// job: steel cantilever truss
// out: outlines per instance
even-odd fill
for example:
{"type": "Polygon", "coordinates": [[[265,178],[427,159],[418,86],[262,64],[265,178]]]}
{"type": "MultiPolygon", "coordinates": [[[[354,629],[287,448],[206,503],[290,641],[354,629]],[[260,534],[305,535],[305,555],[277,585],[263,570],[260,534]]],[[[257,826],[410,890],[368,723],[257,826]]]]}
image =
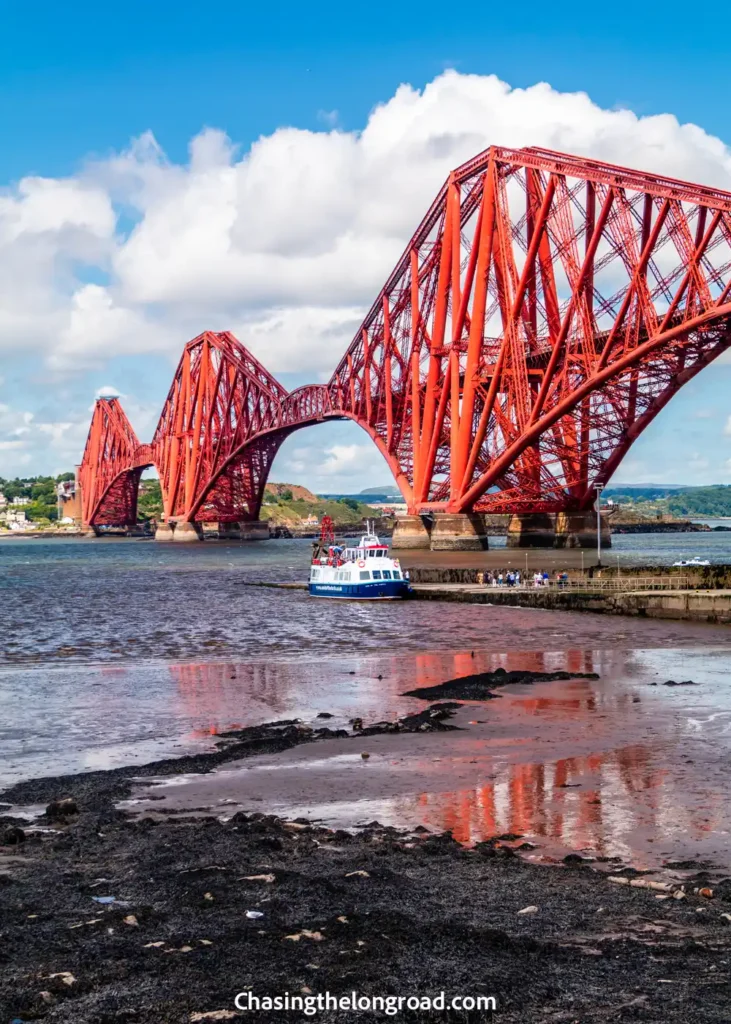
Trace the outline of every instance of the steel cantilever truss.
{"type": "Polygon", "coordinates": [[[116,400],[98,402],[82,465],[85,518],[97,524],[132,513],[137,476],[143,465],[156,464],[161,477],[166,518],[223,520],[256,518],[270,465],[284,437],[295,429],[330,418],[351,418],[367,430],[387,460],[411,510],[529,512],[589,509],[593,501],[593,483],[611,477],[628,448],[682,385],[731,345],[731,193],[539,149],[511,150],[493,147],[451,173],[328,383],[287,392],[230,334],[204,334],[187,345],[151,446],[140,446],[116,400]]]}

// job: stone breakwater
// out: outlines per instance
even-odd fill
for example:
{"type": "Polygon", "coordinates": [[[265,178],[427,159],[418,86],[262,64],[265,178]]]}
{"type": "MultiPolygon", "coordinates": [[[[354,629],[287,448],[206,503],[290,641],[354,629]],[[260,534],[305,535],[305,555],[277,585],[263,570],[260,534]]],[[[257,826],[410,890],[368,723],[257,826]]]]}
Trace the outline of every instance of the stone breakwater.
{"type": "Polygon", "coordinates": [[[560,611],[578,611],[724,624],[731,623],[731,589],[701,590],[665,590],[595,591],[576,589],[546,588],[524,589],[490,587],[457,583],[445,584],[415,583],[414,588],[415,599],[475,603],[560,611]]]}

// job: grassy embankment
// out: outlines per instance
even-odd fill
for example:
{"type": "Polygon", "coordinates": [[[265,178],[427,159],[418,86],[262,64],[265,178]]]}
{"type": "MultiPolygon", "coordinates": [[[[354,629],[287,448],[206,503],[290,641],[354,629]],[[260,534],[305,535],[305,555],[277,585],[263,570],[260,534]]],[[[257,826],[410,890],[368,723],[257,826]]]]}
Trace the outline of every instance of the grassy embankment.
{"type": "Polygon", "coordinates": [[[319,498],[304,487],[283,483],[268,483],[260,514],[260,518],[276,525],[287,526],[299,526],[310,517],[316,517],[319,522],[324,515],[329,515],[337,526],[358,525],[365,518],[378,518],[380,511],[354,499],[327,500],[319,498]]]}

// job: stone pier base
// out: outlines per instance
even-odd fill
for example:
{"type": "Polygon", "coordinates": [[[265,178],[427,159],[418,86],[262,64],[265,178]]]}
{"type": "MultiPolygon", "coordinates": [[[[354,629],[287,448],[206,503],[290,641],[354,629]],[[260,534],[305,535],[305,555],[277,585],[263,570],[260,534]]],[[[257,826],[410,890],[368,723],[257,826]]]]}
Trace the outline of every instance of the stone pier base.
{"type": "MultiPolygon", "coordinates": [[[[558,548],[597,548],[597,523],[595,510],[587,512],[569,512],[556,514],[556,534],[554,546],[558,548]]],[[[611,531],[606,517],[601,516],[601,545],[603,549],[611,547],[611,531]]]]}
{"type": "Polygon", "coordinates": [[[217,525],[217,533],[218,539],[227,540],[241,540],[241,530],[239,522],[219,522],[217,525]]]}
{"type": "Polygon", "coordinates": [[[166,522],[159,522],[156,527],[155,536],[155,541],[162,542],[173,542],[173,531],[171,525],[166,522]]]}
{"type": "MultiPolygon", "coordinates": [[[[576,548],[597,549],[597,531],[595,510],[586,512],[538,513],[513,515],[509,521],[507,539],[507,548],[576,548]]],[[[607,519],[603,516],[601,522],[601,548],[611,548],[611,533],[607,519]]]]}
{"type": "Polygon", "coordinates": [[[174,526],[172,540],[176,543],[180,543],[197,542],[203,539],[202,532],[196,523],[191,522],[179,521],[174,526]]]}
{"type": "Polygon", "coordinates": [[[239,536],[242,541],[247,541],[268,540],[270,535],[268,522],[264,521],[243,521],[239,524],[239,536]]]}
{"type": "Polygon", "coordinates": [[[430,533],[428,527],[422,518],[417,515],[405,515],[397,517],[391,544],[392,548],[404,550],[412,549],[430,549],[430,533]]]}
{"type": "Polygon", "coordinates": [[[431,532],[430,545],[432,551],[469,551],[486,550],[488,546],[488,537],[485,530],[484,519],[478,513],[435,513],[431,532]]]}
{"type": "Polygon", "coordinates": [[[512,515],[508,523],[507,538],[507,548],[551,548],[555,546],[556,533],[555,516],[547,513],[536,513],[532,514],[520,514],[512,515]]]}

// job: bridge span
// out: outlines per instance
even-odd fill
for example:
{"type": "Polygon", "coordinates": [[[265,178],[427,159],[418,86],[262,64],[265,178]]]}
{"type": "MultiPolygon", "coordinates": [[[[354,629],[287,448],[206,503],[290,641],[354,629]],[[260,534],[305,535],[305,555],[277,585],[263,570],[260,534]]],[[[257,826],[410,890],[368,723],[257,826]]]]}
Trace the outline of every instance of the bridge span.
{"type": "Polygon", "coordinates": [[[450,174],[327,383],[287,391],[230,332],[205,332],[186,344],[151,443],[140,443],[117,398],[97,400],[79,473],[85,527],[135,523],[138,481],[144,468],[154,466],[161,477],[164,511],[161,537],[197,539],[200,522],[242,523],[255,532],[268,473],[282,441],[294,431],[330,419],[352,419],[368,433],[388,463],[410,512],[399,525],[395,542],[407,546],[486,546],[481,513],[511,513],[510,537],[513,544],[595,544],[594,507],[597,486],[611,478],[630,446],[684,384],[731,346],[731,192],[546,150],[491,147],[450,174]]]}

